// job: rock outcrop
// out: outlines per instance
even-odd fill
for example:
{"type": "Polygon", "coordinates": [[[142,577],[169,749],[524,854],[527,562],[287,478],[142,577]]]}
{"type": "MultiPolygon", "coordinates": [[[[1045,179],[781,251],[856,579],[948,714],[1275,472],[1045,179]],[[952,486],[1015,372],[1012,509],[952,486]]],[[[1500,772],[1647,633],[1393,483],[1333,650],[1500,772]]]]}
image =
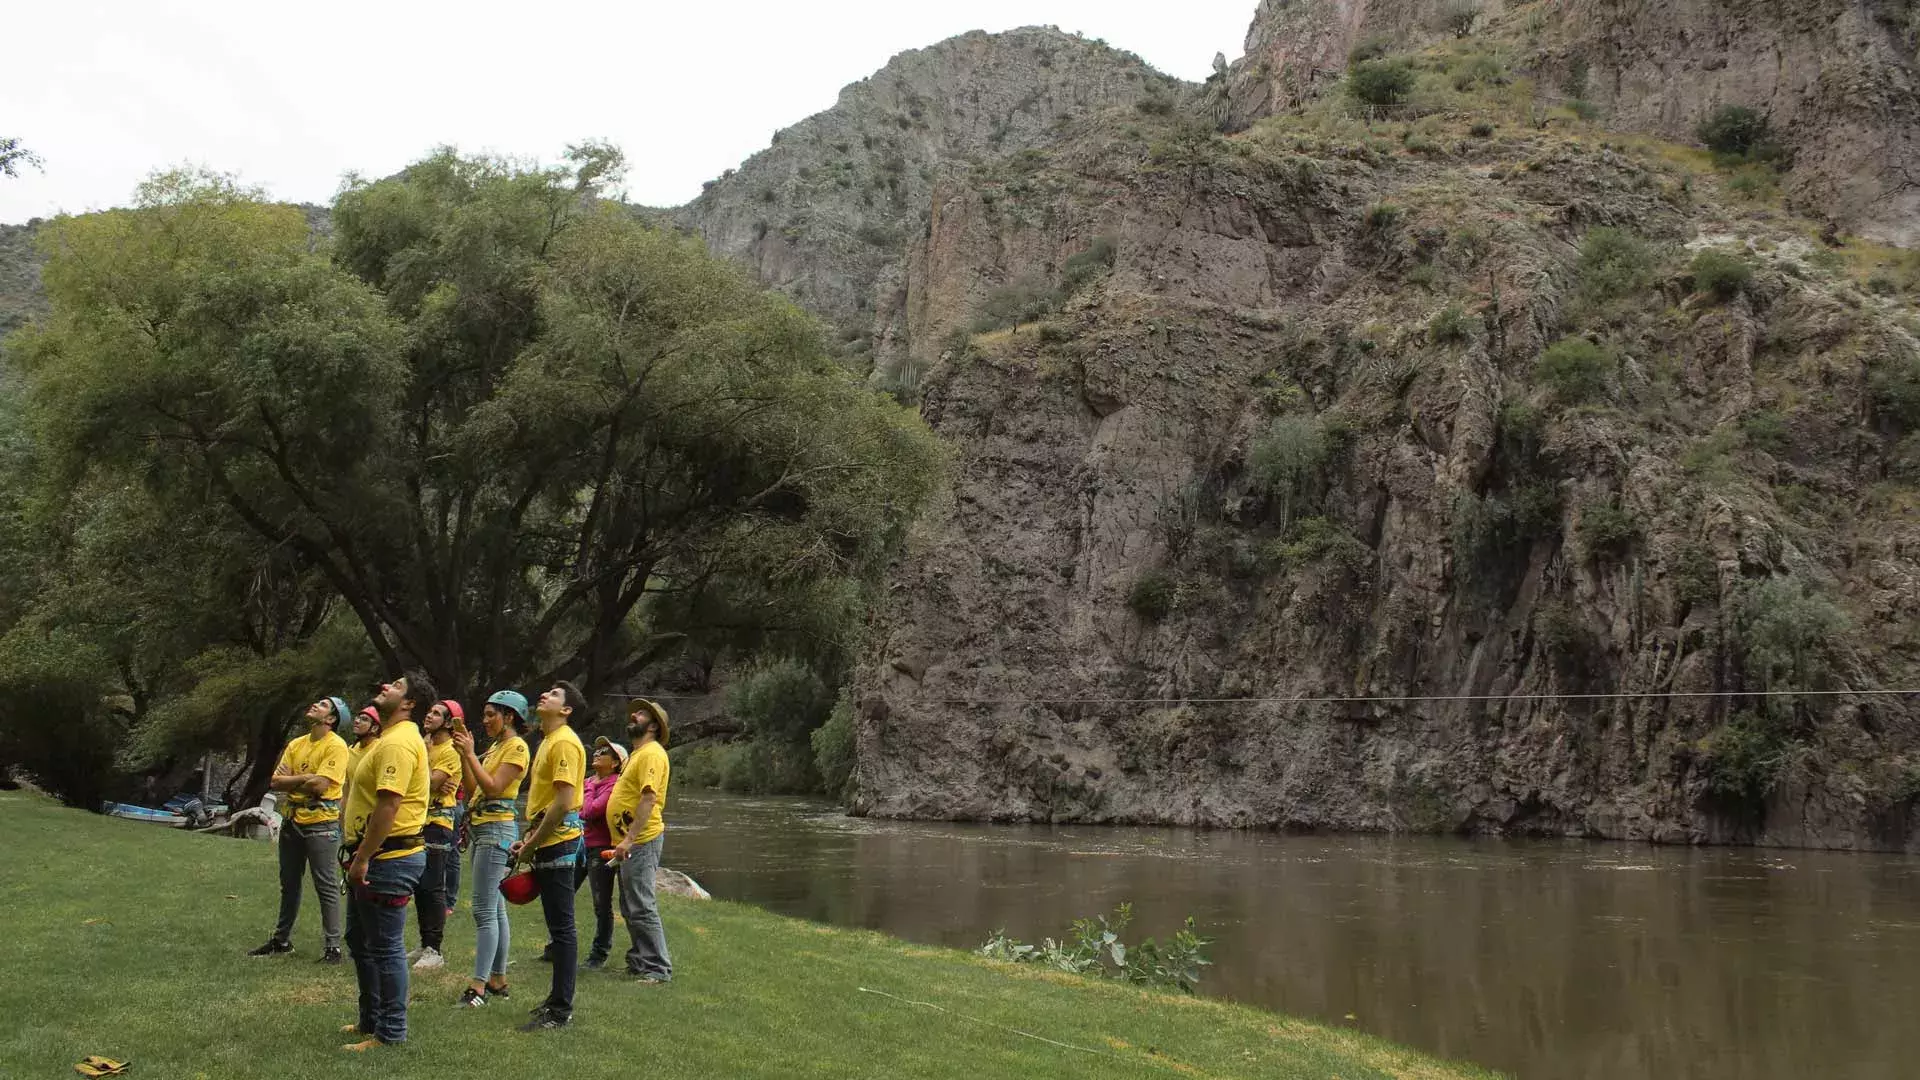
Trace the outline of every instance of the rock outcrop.
{"type": "MultiPolygon", "coordinates": [[[[1663,0],[1651,4],[1618,0],[1579,0],[1561,5],[1485,3],[1478,26],[1515,54],[1516,66],[1537,73],[1544,91],[1588,99],[1615,129],[1689,140],[1700,120],[1722,105],[1745,105],[1767,115],[1795,157],[1787,188],[1800,211],[1882,242],[1920,246],[1920,10],[1906,0],[1816,0],[1798,5],[1762,0],[1663,0]]],[[[1239,126],[1298,105],[1337,79],[1353,47],[1369,40],[1402,47],[1447,36],[1440,20],[1462,0],[1262,0],[1241,58],[1229,76],[1234,122],[1239,126]]]]}
{"type": "Polygon", "coordinates": [[[945,171],[1047,145],[1086,125],[1106,109],[1186,94],[1187,86],[1148,67],[1137,57],[1057,29],[1032,27],[999,34],[971,33],[898,56],[877,73],[843,89],[836,106],[780,132],[771,146],[709,185],[701,197],[671,213],[676,223],[698,232],[714,251],[743,260],[765,281],[823,317],[835,331],[840,349],[888,380],[899,378],[908,350],[904,253],[928,228],[931,191],[945,171]]]}

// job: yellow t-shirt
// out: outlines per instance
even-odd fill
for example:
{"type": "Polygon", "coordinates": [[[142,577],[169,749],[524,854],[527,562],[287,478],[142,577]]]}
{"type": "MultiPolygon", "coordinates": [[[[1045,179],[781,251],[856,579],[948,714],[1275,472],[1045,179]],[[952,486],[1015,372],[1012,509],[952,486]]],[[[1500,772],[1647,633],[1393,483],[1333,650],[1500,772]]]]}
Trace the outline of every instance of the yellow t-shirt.
{"type": "Polygon", "coordinates": [[[608,798],[606,817],[612,839],[618,844],[626,836],[645,791],[652,790],[657,797],[646,821],[640,825],[633,837],[634,844],[645,843],[661,835],[664,830],[662,815],[670,778],[670,765],[666,750],[656,741],[647,743],[633,753],[608,798]]]}
{"type": "Polygon", "coordinates": [[[343,801],[347,796],[346,792],[350,791],[355,773],[365,755],[377,741],[377,734],[358,739],[349,747],[345,775],[343,782],[343,801]]]}
{"type": "Polygon", "coordinates": [[[477,808],[488,802],[501,801],[510,804],[516,799],[527,772],[530,756],[526,741],[518,735],[507,734],[492,744],[482,760],[483,769],[491,775],[507,764],[519,766],[520,771],[498,796],[490,797],[476,787],[469,800],[470,824],[475,825],[514,820],[514,811],[510,809],[482,813],[477,808]]]}
{"type": "Polygon", "coordinates": [[[454,788],[443,795],[435,793],[430,794],[430,809],[427,820],[429,824],[436,824],[449,828],[453,826],[453,808],[458,802],[458,785],[463,772],[458,751],[450,738],[442,742],[428,742],[429,770],[443,772],[454,779],[454,788]]]}
{"type": "Polygon", "coordinates": [[[555,783],[564,783],[571,786],[572,811],[575,815],[573,824],[560,823],[549,836],[545,843],[552,844],[572,839],[583,834],[577,817],[586,765],[586,755],[584,745],[570,726],[561,726],[544,737],[534,758],[527,809],[530,824],[553,803],[555,783]]]}
{"type": "Polygon", "coordinates": [[[283,793],[294,824],[307,826],[339,820],[342,786],[346,775],[349,753],[347,743],[329,729],[319,740],[305,734],[289,742],[279,760],[276,771],[283,769],[292,775],[315,775],[327,777],[330,783],[318,797],[301,790],[283,793]]]}
{"type": "MultiPolygon", "coordinates": [[[[358,845],[376,804],[378,792],[397,792],[402,798],[388,837],[418,836],[423,830],[429,802],[430,778],[427,749],[416,725],[410,721],[397,721],[386,726],[381,736],[361,757],[349,783],[345,815],[345,835],[348,846],[358,845]]],[[[397,858],[419,851],[415,849],[377,852],[375,859],[397,858]]]]}

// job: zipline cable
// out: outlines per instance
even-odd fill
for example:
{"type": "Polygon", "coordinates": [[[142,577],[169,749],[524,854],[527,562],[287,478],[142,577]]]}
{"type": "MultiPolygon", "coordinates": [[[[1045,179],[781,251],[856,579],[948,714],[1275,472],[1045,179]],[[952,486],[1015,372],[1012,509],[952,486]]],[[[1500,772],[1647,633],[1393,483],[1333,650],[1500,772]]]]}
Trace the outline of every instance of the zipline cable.
{"type": "MultiPolygon", "coordinates": [[[[1766,690],[1569,692],[1538,692],[1503,694],[1241,696],[1231,697],[920,697],[904,699],[910,704],[975,705],[1210,705],[1276,703],[1283,704],[1379,704],[1694,699],[1786,697],[1884,697],[1920,695],[1920,689],[1883,689],[1845,690],[1766,690]]],[[[712,695],[652,695],[651,699],[666,701],[707,701],[712,695]]],[[[629,695],[607,693],[607,698],[625,698],[629,695]]]]}

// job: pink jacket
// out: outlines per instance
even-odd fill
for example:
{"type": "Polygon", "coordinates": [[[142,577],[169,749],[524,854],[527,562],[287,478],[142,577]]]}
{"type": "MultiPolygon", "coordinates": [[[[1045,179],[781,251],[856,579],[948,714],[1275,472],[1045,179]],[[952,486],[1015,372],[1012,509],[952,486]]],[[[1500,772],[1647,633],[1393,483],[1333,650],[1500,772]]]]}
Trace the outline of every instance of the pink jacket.
{"type": "Polygon", "coordinates": [[[586,778],[583,789],[581,813],[585,846],[590,851],[611,847],[613,843],[605,816],[608,800],[619,777],[615,774],[603,778],[593,774],[586,778]]]}

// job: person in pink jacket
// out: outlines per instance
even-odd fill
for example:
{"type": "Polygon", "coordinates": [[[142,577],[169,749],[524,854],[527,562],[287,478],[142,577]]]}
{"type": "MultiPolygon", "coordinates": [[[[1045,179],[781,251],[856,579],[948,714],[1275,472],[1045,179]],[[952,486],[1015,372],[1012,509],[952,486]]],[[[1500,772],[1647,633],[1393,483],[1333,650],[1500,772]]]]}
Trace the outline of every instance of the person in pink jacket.
{"type": "Polygon", "coordinates": [[[605,816],[608,799],[629,755],[625,747],[604,737],[595,739],[590,775],[585,781],[582,796],[581,815],[584,845],[580,877],[576,882],[576,891],[581,881],[591,880],[596,930],[584,967],[598,970],[605,965],[612,943],[612,900],[618,873],[617,865],[602,856],[615,845],[605,816]]]}

